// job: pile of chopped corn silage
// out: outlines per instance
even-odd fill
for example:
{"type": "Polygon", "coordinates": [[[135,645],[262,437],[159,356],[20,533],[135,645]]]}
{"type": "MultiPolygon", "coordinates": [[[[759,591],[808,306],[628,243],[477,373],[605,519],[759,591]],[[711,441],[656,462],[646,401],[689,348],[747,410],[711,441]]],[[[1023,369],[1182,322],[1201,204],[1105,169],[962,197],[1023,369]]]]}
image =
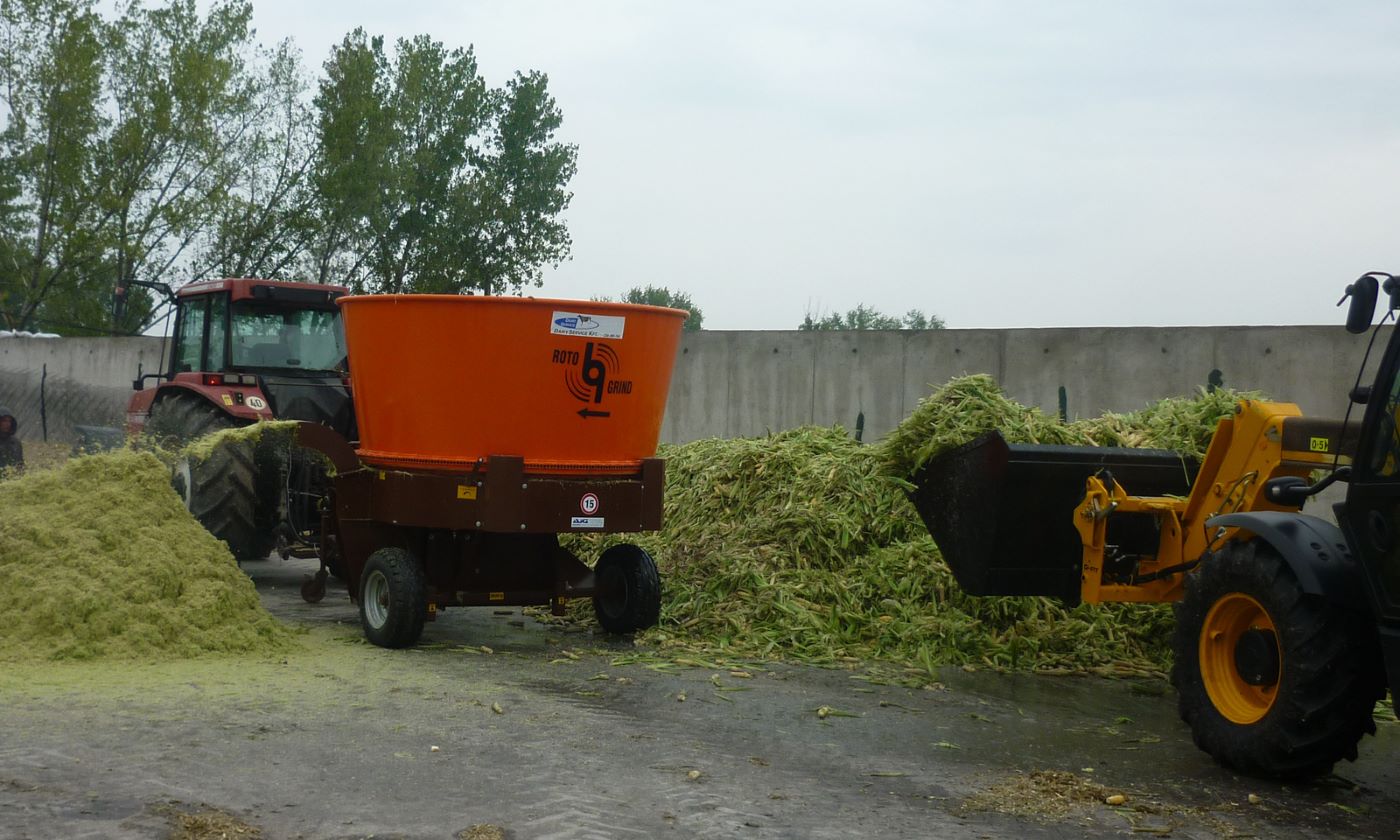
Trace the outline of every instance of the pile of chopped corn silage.
{"type": "Polygon", "coordinates": [[[711,657],[771,657],[821,663],[878,662],[928,673],[947,665],[1121,674],[1159,674],[1167,668],[1172,620],[1171,607],[1160,605],[1084,606],[1070,610],[1049,599],[1029,597],[973,598],[962,593],[905,495],[905,481],[927,458],[996,428],[1010,441],[1170,448],[1201,455],[1219,418],[1231,412],[1241,394],[1222,391],[1162,401],[1137,412],[1066,423],[1010,400],[988,375],[954,379],[922,401],[914,413],[879,445],[861,445],[840,428],[806,427],[756,439],[710,439],[662,449],[667,462],[666,521],[660,534],[627,535],[651,551],[661,569],[664,593],[661,624],[643,640],[711,657]]]}
{"type": "Polygon", "coordinates": [[[190,516],[171,487],[170,468],[151,453],[123,450],[75,458],[61,465],[0,481],[0,615],[0,662],[106,658],[151,660],[221,652],[240,653],[276,651],[290,644],[291,633],[262,608],[252,582],[239,569],[226,547],[190,516]]]}

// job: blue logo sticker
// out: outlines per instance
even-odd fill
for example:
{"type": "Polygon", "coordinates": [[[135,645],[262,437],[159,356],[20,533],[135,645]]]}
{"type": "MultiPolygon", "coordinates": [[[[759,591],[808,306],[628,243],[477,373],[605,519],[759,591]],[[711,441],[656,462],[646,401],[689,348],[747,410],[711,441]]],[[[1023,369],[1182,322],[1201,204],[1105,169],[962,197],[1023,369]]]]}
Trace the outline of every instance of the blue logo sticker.
{"type": "Polygon", "coordinates": [[[585,315],[580,315],[576,316],[568,316],[555,319],[554,323],[561,328],[571,330],[583,330],[585,331],[597,329],[599,325],[597,321],[585,315]]]}

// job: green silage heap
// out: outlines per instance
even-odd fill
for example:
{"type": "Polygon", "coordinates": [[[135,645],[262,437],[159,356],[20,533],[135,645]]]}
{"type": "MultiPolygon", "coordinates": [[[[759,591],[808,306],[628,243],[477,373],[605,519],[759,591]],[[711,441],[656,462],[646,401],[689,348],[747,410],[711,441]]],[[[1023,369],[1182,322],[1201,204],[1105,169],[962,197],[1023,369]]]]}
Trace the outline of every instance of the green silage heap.
{"type": "Polygon", "coordinates": [[[709,657],[767,657],[829,664],[845,662],[880,663],[927,673],[948,665],[1121,674],[1163,673],[1168,665],[1172,614],[1166,605],[1083,606],[1070,610],[1049,599],[1025,597],[975,598],[961,592],[904,493],[907,480],[927,458],[996,427],[1012,442],[1165,447],[1199,455],[1220,417],[1230,412],[1240,395],[1226,392],[1162,401],[1140,411],[1066,423],[1009,399],[988,375],[954,379],[925,399],[904,423],[877,445],[858,444],[841,428],[804,427],[757,439],[712,439],[662,448],[668,469],[664,530],[635,540],[652,552],[661,568],[664,593],[661,624],[643,640],[709,657]]]}
{"type": "Polygon", "coordinates": [[[0,662],[103,658],[141,660],[180,658],[212,653],[274,652],[293,644],[291,633],[262,608],[253,585],[225,548],[190,516],[171,487],[169,469],[152,454],[122,450],[74,459],[60,466],[0,482],[0,615],[0,662]]]}

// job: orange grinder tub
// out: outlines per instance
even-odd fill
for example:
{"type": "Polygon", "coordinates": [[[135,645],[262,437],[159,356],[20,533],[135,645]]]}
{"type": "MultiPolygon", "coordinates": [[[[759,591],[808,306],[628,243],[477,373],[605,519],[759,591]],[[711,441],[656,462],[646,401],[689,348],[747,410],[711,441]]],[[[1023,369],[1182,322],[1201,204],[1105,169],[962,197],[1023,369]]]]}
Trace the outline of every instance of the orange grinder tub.
{"type": "Polygon", "coordinates": [[[441,295],[377,295],[341,297],[362,461],[376,466],[452,470],[484,468],[493,454],[523,457],[527,473],[627,473],[655,453],[685,311],[651,306],[526,298],[441,295]]]}

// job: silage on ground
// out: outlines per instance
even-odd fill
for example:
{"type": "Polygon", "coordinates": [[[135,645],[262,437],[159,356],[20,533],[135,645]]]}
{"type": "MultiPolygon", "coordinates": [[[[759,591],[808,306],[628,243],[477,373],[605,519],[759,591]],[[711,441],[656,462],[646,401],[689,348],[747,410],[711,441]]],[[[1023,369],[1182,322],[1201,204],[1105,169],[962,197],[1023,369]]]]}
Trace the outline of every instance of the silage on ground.
{"type": "Polygon", "coordinates": [[[218,652],[245,653],[276,651],[291,643],[291,634],[261,607],[252,582],[241,572],[224,545],[209,534],[189,515],[170,486],[170,470],[151,454],[122,450],[75,458],[61,466],[0,483],[0,615],[0,660],[19,661],[99,658],[164,659],[218,652]]]}
{"type": "Polygon", "coordinates": [[[996,427],[1012,441],[1089,445],[1164,445],[1195,455],[1220,417],[1232,410],[1238,395],[1222,393],[1159,402],[1139,412],[1065,424],[1007,398],[988,376],[955,379],[929,397],[885,442],[870,447],[853,441],[842,428],[806,427],[756,439],[706,440],[662,449],[668,463],[664,530],[635,539],[655,555],[663,576],[662,623],[642,640],[713,657],[773,657],[821,663],[860,661],[933,672],[940,666],[976,664],[999,668],[1122,674],[1160,674],[1167,669],[1172,616],[1166,605],[1081,606],[1070,610],[1050,599],[1029,597],[977,598],[963,594],[905,496],[906,480],[926,458],[996,427]]]}

